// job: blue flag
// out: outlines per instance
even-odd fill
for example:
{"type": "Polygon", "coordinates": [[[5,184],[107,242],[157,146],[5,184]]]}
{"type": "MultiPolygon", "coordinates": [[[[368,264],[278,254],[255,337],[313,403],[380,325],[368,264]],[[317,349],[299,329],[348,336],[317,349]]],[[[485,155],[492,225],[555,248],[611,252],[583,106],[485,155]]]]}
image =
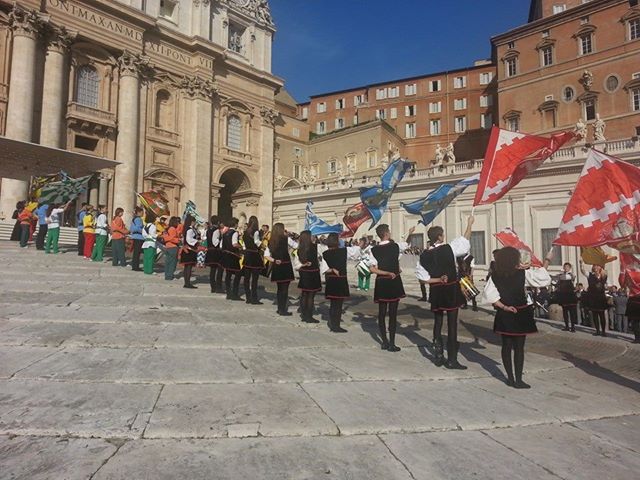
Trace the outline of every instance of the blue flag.
{"type": "Polygon", "coordinates": [[[407,204],[403,203],[400,204],[408,213],[422,216],[420,223],[427,225],[433,222],[436,217],[459,195],[468,187],[479,183],[479,174],[462,180],[455,184],[445,184],[432,191],[425,197],[407,204]]]}
{"type": "Polygon", "coordinates": [[[411,167],[411,163],[403,159],[397,159],[391,163],[382,175],[380,184],[373,187],[360,187],[360,197],[370,214],[372,220],[371,229],[378,223],[387,207],[387,203],[397,186],[403,178],[405,174],[411,167]]]}
{"type": "Polygon", "coordinates": [[[325,235],[333,233],[341,234],[343,230],[342,224],[330,225],[318,217],[312,210],[313,201],[308,201],[305,213],[305,230],[309,230],[312,235],[325,235]]]}

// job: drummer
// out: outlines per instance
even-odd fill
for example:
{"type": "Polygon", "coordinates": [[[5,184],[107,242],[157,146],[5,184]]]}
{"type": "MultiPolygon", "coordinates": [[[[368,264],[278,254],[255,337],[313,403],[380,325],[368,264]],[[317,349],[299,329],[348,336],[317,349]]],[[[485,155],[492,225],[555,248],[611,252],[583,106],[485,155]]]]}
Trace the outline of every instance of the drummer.
{"type": "Polygon", "coordinates": [[[457,359],[458,344],[457,337],[457,330],[458,310],[465,302],[457,275],[456,258],[468,255],[470,251],[470,239],[474,216],[469,216],[465,233],[448,244],[444,242],[444,231],[442,227],[436,226],[429,228],[427,234],[430,245],[421,255],[416,270],[416,275],[420,281],[430,285],[429,299],[431,310],[434,314],[435,319],[433,335],[434,355],[434,363],[438,366],[445,365],[446,368],[463,370],[467,368],[459,363],[457,359]],[[442,326],[445,311],[447,315],[448,330],[447,341],[447,360],[445,364],[443,352],[442,326]]]}
{"type": "Polygon", "coordinates": [[[475,287],[473,283],[473,269],[475,265],[474,258],[470,253],[462,257],[457,257],[458,277],[461,281],[469,282],[468,284],[470,288],[467,293],[463,291],[465,297],[465,301],[461,308],[466,309],[469,300],[472,302],[472,311],[478,311],[476,298],[479,292],[475,287]]]}

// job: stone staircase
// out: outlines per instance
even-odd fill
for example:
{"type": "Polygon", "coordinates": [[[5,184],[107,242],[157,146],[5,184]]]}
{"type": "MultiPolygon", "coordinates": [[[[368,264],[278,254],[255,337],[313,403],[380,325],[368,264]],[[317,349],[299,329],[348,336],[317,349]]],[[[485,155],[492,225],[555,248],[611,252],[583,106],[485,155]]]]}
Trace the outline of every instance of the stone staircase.
{"type": "MultiPolygon", "coordinates": [[[[61,227],[59,242],[60,245],[77,245],[77,229],[74,227],[61,227]]],[[[15,222],[12,220],[8,221],[0,221],[0,240],[9,240],[12,232],[13,228],[15,222]]]]}

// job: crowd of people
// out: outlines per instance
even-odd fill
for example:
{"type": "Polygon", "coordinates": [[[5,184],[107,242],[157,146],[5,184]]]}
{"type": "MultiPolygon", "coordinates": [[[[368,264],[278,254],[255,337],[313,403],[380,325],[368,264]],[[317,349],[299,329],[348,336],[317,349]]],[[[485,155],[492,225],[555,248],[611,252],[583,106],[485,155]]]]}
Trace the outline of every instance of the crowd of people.
{"type": "MultiPolygon", "coordinates": [[[[266,276],[276,285],[277,314],[289,317],[289,288],[298,271],[299,311],[302,322],[314,323],[315,297],[324,288],[324,296],[330,303],[328,327],[332,333],[347,332],[341,325],[344,302],[349,300],[348,260],[355,261],[358,274],[358,290],[369,291],[371,275],[375,275],[373,300],[378,306],[378,330],[382,349],[393,353],[400,350],[396,342],[398,304],[405,295],[399,260],[404,251],[413,253],[409,243],[415,228],[411,228],[405,241],[393,242],[388,225],[377,225],[375,242],[367,238],[346,242],[334,233],[319,238],[306,231],[296,234],[287,231],[282,223],[261,226],[253,215],[241,231],[238,227],[238,218],[224,219],[214,216],[204,225],[198,225],[194,216],[157,218],[153,212],[136,206],[128,228],[123,219],[124,210],[118,207],[109,221],[106,207],[83,204],[76,216],[78,228],[78,255],[95,262],[102,262],[106,245],[111,242],[113,267],[127,266],[126,250],[132,252],[129,264],[132,270],[152,275],[159,255],[164,255],[164,279],[174,281],[178,262],[183,266],[184,289],[198,288],[191,279],[195,265],[209,267],[209,286],[212,293],[224,294],[228,301],[243,301],[251,305],[261,305],[258,289],[259,276],[266,276]],[[244,288],[244,299],[240,294],[241,282],[244,288]]],[[[469,299],[477,310],[476,297],[479,293],[471,280],[473,265],[469,242],[473,220],[471,215],[464,234],[448,243],[444,242],[444,229],[432,226],[427,232],[430,246],[420,252],[415,273],[435,318],[433,333],[434,364],[451,369],[467,369],[458,360],[457,324],[459,308],[465,308],[469,299]],[[447,320],[446,359],[442,330],[445,316],[447,320]]],[[[530,388],[522,379],[525,337],[536,332],[535,309],[545,306],[539,293],[532,297],[531,291],[551,291],[552,279],[547,270],[551,257],[551,251],[540,269],[522,262],[518,249],[506,247],[493,252],[494,257],[480,301],[495,308],[494,331],[502,337],[502,358],[507,376],[507,384],[516,388],[530,388]]],[[[607,297],[605,271],[596,265],[588,276],[588,289],[582,294],[579,285],[574,287],[575,278],[570,264],[564,264],[563,272],[556,280],[552,295],[563,308],[566,330],[575,331],[579,306],[585,306],[598,335],[606,335],[605,311],[613,310],[614,325],[625,325],[619,316],[623,308],[634,325],[634,333],[640,328],[640,298],[628,297],[624,303],[620,292],[607,297]]],[[[36,237],[36,248],[57,254],[61,219],[70,204],[61,205],[41,205],[34,212],[24,207],[16,213],[16,237],[25,248],[36,221],[40,225],[36,237]]]]}

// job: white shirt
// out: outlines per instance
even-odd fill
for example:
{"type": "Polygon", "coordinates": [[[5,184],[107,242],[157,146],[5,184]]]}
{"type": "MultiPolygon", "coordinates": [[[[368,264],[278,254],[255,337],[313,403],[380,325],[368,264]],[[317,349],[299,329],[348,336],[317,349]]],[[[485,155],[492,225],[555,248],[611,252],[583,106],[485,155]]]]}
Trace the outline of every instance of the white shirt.
{"type": "MultiPolygon", "coordinates": [[[[409,248],[409,244],[406,242],[403,241],[399,242],[395,242],[398,244],[399,248],[399,259],[402,255],[402,252],[409,248]]],[[[372,251],[371,252],[370,256],[369,254],[367,260],[369,261],[370,265],[376,267],[378,266],[378,262],[374,255],[372,251]]],[[[383,241],[377,244],[380,246],[382,246],[387,244],[391,242],[389,241],[383,241]]],[[[355,247],[358,248],[359,250],[359,247],[355,247]]]]}
{"type": "Polygon", "coordinates": [[[189,229],[186,234],[186,242],[189,246],[193,247],[197,245],[198,242],[197,237],[197,232],[198,231],[193,228],[189,228],[189,229]]]}
{"type": "MultiPolygon", "coordinates": [[[[363,250],[358,246],[354,246],[350,247],[345,247],[347,251],[347,260],[358,261],[362,259],[362,253],[367,250],[363,250]]],[[[325,260],[323,256],[321,256],[320,264],[320,272],[323,276],[329,269],[329,267],[325,260]]],[[[329,250],[325,245],[325,251],[329,250]]]]}
{"type": "Polygon", "coordinates": [[[48,229],[57,228],[61,227],[60,226],[60,217],[62,213],[63,215],[64,209],[62,208],[54,208],[51,212],[49,219],[48,229]]]}
{"type": "MultiPolygon", "coordinates": [[[[453,252],[454,263],[458,257],[466,256],[470,251],[470,244],[469,240],[462,236],[452,240],[449,244],[453,252]]],[[[431,277],[427,270],[422,266],[419,259],[418,260],[415,271],[415,274],[418,280],[425,282],[429,281],[431,277]]],[[[429,251],[445,244],[443,243],[436,243],[428,248],[429,251]]]]}
{"type": "Polygon", "coordinates": [[[95,231],[96,235],[101,235],[106,236],[107,234],[107,218],[106,214],[102,213],[97,216],[95,227],[95,231]]]}
{"type": "MultiPolygon", "coordinates": [[[[525,287],[533,287],[538,288],[545,287],[551,284],[551,277],[546,269],[542,268],[532,268],[525,270],[525,287]]],[[[480,301],[478,303],[485,305],[491,305],[500,300],[500,293],[490,277],[484,288],[480,301]]],[[[527,304],[529,305],[533,304],[532,299],[527,294],[527,304]]]]}
{"type": "Polygon", "coordinates": [[[212,243],[211,247],[217,247],[220,245],[221,235],[220,230],[218,229],[213,232],[211,241],[212,243]]]}
{"type": "Polygon", "coordinates": [[[143,229],[142,234],[144,241],[142,247],[143,249],[147,248],[156,247],[157,230],[154,223],[148,223],[143,229]]]}
{"type": "MultiPolygon", "coordinates": [[[[298,247],[298,242],[295,241],[289,237],[287,237],[287,241],[289,249],[297,249],[298,247]]],[[[267,246],[264,253],[264,257],[272,257],[269,247],[267,246]]]]}

